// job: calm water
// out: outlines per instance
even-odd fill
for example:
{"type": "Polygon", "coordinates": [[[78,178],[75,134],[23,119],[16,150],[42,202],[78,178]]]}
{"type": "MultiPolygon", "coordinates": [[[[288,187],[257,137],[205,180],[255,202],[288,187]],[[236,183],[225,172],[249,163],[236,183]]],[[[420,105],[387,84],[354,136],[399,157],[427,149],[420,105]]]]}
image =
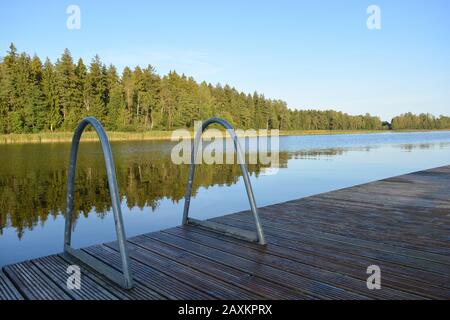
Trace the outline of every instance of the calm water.
{"type": "MultiPolygon", "coordinates": [[[[262,166],[254,165],[249,167],[257,204],[263,206],[419,170],[450,164],[450,132],[435,132],[431,133],[388,133],[364,135],[352,135],[285,137],[280,138],[280,162],[282,167],[276,175],[266,175],[262,166]]],[[[0,146],[0,265],[7,264],[44,255],[61,252],[63,243],[64,221],[66,179],[70,144],[47,144],[43,145],[16,145],[0,146]]],[[[178,225],[181,219],[184,191],[188,173],[188,166],[173,165],[170,159],[171,142],[121,142],[112,144],[127,236],[131,236],[178,225]]],[[[78,212],[73,239],[73,246],[78,247],[114,240],[115,233],[102,154],[98,143],[83,143],[80,148],[76,185],[76,206],[78,212]]],[[[191,204],[191,215],[203,219],[248,209],[248,202],[238,166],[233,165],[200,166],[197,172],[195,184],[195,196],[191,204]]]]}

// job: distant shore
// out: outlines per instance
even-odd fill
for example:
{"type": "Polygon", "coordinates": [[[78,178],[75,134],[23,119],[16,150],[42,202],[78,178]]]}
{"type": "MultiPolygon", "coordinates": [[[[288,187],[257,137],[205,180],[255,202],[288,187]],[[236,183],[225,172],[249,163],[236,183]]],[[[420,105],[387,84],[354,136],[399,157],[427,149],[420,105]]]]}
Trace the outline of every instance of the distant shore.
{"type": "MultiPolygon", "coordinates": [[[[64,143],[71,142],[73,134],[72,132],[45,132],[47,133],[25,134],[8,134],[0,135],[0,145],[11,144],[27,144],[50,143],[64,143]]],[[[297,136],[320,135],[358,134],[371,134],[378,133],[401,132],[419,132],[442,131],[448,131],[446,130],[288,130],[286,131],[280,131],[280,136],[297,136]]],[[[146,132],[106,132],[110,141],[144,141],[171,140],[172,135],[172,131],[150,131],[146,132]]],[[[84,132],[81,140],[86,142],[89,141],[99,141],[96,133],[92,131],[84,132]]],[[[203,137],[208,137],[208,133],[206,132],[203,137]]],[[[190,136],[193,136],[192,131],[190,136]]]]}

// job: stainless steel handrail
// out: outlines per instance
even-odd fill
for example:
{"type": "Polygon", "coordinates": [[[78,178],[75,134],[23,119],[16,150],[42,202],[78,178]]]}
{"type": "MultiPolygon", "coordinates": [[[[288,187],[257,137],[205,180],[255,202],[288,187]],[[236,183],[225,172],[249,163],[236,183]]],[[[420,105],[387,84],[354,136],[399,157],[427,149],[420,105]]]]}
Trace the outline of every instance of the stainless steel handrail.
{"type": "Polygon", "coordinates": [[[244,157],[238,139],[232,126],[226,120],[219,118],[210,118],[202,123],[202,126],[196,134],[193,147],[192,148],[191,161],[188,182],[185,197],[185,202],[182,221],[182,225],[186,225],[190,224],[197,225],[250,241],[257,242],[262,245],[266,244],[265,238],[258,214],[256,203],[244,157]],[[201,137],[206,128],[210,125],[215,123],[221,125],[226,128],[232,139],[237,156],[238,162],[240,165],[251,210],[253,214],[256,226],[256,236],[248,231],[221,224],[208,221],[202,221],[188,217],[192,192],[193,181],[195,172],[195,168],[196,158],[201,137]]]}
{"type": "Polygon", "coordinates": [[[75,131],[72,142],[68,171],[68,179],[66,205],[66,213],[64,243],[64,253],[73,256],[124,288],[129,289],[133,287],[133,282],[130,270],[129,256],[127,251],[126,238],[121,210],[116,178],[114,162],[112,157],[111,148],[105,131],[99,121],[93,117],[87,117],[80,122],[75,131]],[[122,273],[116,270],[90,255],[80,250],[76,250],[71,247],[72,223],[72,219],[74,208],[74,185],[77,157],[80,139],[84,130],[89,124],[93,126],[96,131],[100,141],[104,156],[112,205],[116,231],[122,266],[122,273]]]}

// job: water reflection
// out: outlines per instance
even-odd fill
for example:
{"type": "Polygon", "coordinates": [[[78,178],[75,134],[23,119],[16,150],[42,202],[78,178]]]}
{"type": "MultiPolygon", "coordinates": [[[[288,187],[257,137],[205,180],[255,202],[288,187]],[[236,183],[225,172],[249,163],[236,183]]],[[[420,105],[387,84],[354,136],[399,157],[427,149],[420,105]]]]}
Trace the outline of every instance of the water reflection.
{"type": "Polygon", "coordinates": [[[438,148],[442,149],[446,148],[450,146],[450,143],[448,142],[442,142],[440,143],[432,144],[428,143],[414,144],[405,144],[399,145],[399,148],[406,152],[410,152],[417,149],[424,150],[426,150],[434,148],[438,148]]]}
{"type": "MultiPolygon", "coordinates": [[[[67,161],[70,147],[64,143],[54,145],[37,145],[3,146],[0,165],[0,235],[6,227],[14,228],[19,239],[26,230],[32,230],[37,224],[44,225],[50,216],[55,218],[65,210],[65,203],[67,176],[67,161]]],[[[183,199],[188,173],[188,165],[174,165],[170,159],[171,145],[166,143],[139,143],[113,143],[114,156],[120,197],[130,209],[136,207],[141,209],[149,208],[153,211],[157,210],[161,199],[170,199],[174,204],[183,199]]],[[[85,217],[92,213],[102,217],[111,210],[107,179],[100,146],[96,143],[86,143],[81,145],[76,178],[75,209],[74,220],[78,219],[81,214],[85,217]]],[[[199,189],[214,186],[229,186],[238,182],[241,175],[239,165],[220,164],[212,166],[203,165],[198,167],[194,184],[194,198],[199,189]]],[[[341,156],[349,152],[368,152],[381,147],[378,145],[360,147],[332,148],[280,152],[280,168],[287,168],[289,159],[302,160],[325,160],[341,156]]],[[[449,148],[450,142],[436,143],[405,144],[393,145],[404,151],[411,152],[416,149],[425,150],[432,148],[449,148]]],[[[249,173],[257,179],[266,165],[248,165],[249,173]]]]}
{"type": "MultiPolygon", "coordinates": [[[[264,165],[249,165],[249,170],[258,206],[263,206],[419,170],[450,164],[450,132],[325,136],[289,137],[280,138],[280,171],[275,175],[269,176],[264,165]]],[[[62,213],[65,209],[67,166],[70,144],[46,144],[42,145],[0,145],[0,265],[49,254],[60,252],[62,248],[64,221],[62,213]]],[[[180,222],[188,169],[188,165],[174,165],[170,159],[170,153],[174,143],[160,142],[120,142],[112,144],[122,209],[128,237],[173,226],[180,222]]],[[[110,205],[104,161],[99,143],[83,143],[80,148],[76,180],[76,206],[74,244],[79,247],[114,240],[115,234],[110,205]]],[[[193,215],[202,219],[248,209],[248,204],[238,165],[198,166],[194,187],[193,215]]]]}
{"type": "MultiPolygon", "coordinates": [[[[26,229],[32,230],[38,223],[44,224],[50,216],[55,217],[65,211],[68,149],[66,145],[48,146],[33,146],[7,147],[9,161],[2,161],[0,168],[0,234],[6,226],[15,228],[20,239],[26,229]],[[50,161],[37,161],[33,155],[36,148],[49,150],[43,154],[57,153],[59,155],[52,154],[50,161]],[[15,159],[29,159],[29,161],[15,161],[15,159]]],[[[125,201],[128,207],[149,208],[156,211],[160,200],[166,198],[176,203],[183,198],[188,175],[188,165],[174,165],[167,153],[154,150],[134,153],[130,151],[127,145],[113,146],[120,199],[125,201]]],[[[75,220],[81,215],[87,217],[89,213],[94,212],[101,217],[111,210],[106,172],[99,145],[95,143],[87,143],[81,146],[76,176],[75,189],[75,220]]],[[[236,183],[241,175],[239,165],[218,164],[213,166],[207,165],[198,166],[193,188],[193,197],[200,187],[207,188],[214,185],[231,185],[236,183]]],[[[258,177],[264,165],[248,165],[249,174],[258,177]]],[[[280,167],[286,167],[289,154],[283,152],[280,156],[280,167]]]]}

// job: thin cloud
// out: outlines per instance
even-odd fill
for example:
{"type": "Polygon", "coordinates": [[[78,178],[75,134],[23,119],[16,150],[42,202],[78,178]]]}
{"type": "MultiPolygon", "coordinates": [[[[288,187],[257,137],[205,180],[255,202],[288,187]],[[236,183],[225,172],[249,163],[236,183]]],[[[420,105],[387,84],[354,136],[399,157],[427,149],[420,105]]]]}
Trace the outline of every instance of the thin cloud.
{"type": "Polygon", "coordinates": [[[133,67],[139,66],[144,67],[150,64],[155,67],[158,73],[164,74],[171,70],[175,70],[179,73],[184,73],[190,76],[203,78],[208,76],[215,75],[224,69],[215,63],[210,61],[209,55],[207,53],[195,51],[152,51],[131,52],[130,51],[110,52],[104,52],[99,54],[108,64],[111,63],[115,65],[121,70],[126,66],[133,67]]]}

